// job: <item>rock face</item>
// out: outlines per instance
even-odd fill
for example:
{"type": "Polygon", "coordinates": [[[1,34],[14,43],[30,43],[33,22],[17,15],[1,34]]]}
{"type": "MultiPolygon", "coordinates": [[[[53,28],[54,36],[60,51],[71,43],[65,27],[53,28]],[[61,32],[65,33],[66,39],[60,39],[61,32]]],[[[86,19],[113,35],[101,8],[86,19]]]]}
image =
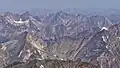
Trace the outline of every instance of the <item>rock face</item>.
{"type": "MultiPolygon", "coordinates": [[[[13,68],[17,68],[13,66],[15,65],[14,64],[19,66],[19,64],[22,65],[28,65],[31,60],[34,65],[34,60],[47,61],[44,59],[50,60],[50,62],[53,62],[53,67],[54,62],[57,63],[66,61],[65,62],[66,65],[67,61],[67,60],[71,60],[71,62],[76,61],[74,64],[78,64],[76,62],[80,62],[80,63],[84,62],[89,63],[88,66],[93,64],[98,67],[103,68],[120,68],[120,49],[119,45],[120,39],[120,26],[118,17],[115,19],[111,17],[112,15],[105,16],[101,15],[95,15],[89,14],[91,15],[76,14],[72,14],[61,11],[60,12],[43,15],[34,16],[28,12],[26,12],[20,15],[21,14],[13,14],[8,12],[0,15],[0,55],[3,57],[0,57],[0,61],[4,61],[0,66],[3,67],[10,66],[8,65],[12,64],[13,68]]],[[[92,67],[83,67],[86,68],[94,68],[94,66],[92,67]]],[[[45,65],[48,62],[44,62],[45,65]]],[[[76,68],[80,68],[79,66],[76,68]]]]}

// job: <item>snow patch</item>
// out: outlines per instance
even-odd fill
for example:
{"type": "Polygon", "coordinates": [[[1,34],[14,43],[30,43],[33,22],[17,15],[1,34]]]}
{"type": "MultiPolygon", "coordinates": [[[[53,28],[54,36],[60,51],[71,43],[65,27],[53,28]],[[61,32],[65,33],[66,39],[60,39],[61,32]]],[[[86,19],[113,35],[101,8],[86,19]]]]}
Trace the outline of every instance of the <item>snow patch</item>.
{"type": "Polygon", "coordinates": [[[109,37],[110,36],[107,36],[107,40],[109,37]]]}
{"type": "Polygon", "coordinates": [[[106,47],[107,50],[109,48],[107,44],[106,47]]]}
{"type": "Polygon", "coordinates": [[[57,55],[53,55],[56,57],[57,57],[57,55]]]}
{"type": "Polygon", "coordinates": [[[100,57],[104,57],[105,53],[104,51],[100,56],[100,57]]]}
{"type": "Polygon", "coordinates": [[[102,27],[101,30],[108,30],[108,28],[104,27],[102,27]]]}
{"type": "Polygon", "coordinates": [[[14,22],[19,24],[28,23],[29,21],[30,20],[22,21],[22,19],[19,20],[21,21],[15,21],[14,19],[14,22]]]}
{"type": "Polygon", "coordinates": [[[61,59],[59,60],[63,60],[65,59],[61,59]]]}
{"type": "Polygon", "coordinates": [[[6,46],[2,46],[2,48],[0,49],[6,50],[8,48],[6,46]]]}
{"type": "Polygon", "coordinates": [[[103,41],[106,42],[106,40],[104,36],[102,36],[103,41]]]}
{"type": "Polygon", "coordinates": [[[40,65],[40,68],[44,68],[44,66],[42,65],[40,65]]]}
{"type": "Polygon", "coordinates": [[[117,59],[113,58],[113,62],[114,61],[117,59]]]}
{"type": "Polygon", "coordinates": [[[95,51],[99,51],[99,49],[94,49],[96,50],[92,50],[95,51]]]}
{"type": "Polygon", "coordinates": [[[18,56],[20,59],[21,56],[23,51],[22,50],[18,56]]]}
{"type": "Polygon", "coordinates": [[[116,37],[119,39],[120,39],[120,37],[116,37]]]}
{"type": "Polygon", "coordinates": [[[113,54],[112,50],[109,49],[109,53],[110,51],[114,56],[114,52],[113,54]]]}

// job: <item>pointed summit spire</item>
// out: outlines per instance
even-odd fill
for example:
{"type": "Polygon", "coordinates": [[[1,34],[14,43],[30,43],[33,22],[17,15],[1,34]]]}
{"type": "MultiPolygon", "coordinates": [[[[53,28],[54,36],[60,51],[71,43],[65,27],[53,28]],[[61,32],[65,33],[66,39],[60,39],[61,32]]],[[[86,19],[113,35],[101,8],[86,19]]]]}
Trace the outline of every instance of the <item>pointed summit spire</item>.
{"type": "Polygon", "coordinates": [[[27,10],[25,13],[24,11],[24,13],[20,15],[20,17],[23,21],[28,20],[31,15],[27,10]]]}

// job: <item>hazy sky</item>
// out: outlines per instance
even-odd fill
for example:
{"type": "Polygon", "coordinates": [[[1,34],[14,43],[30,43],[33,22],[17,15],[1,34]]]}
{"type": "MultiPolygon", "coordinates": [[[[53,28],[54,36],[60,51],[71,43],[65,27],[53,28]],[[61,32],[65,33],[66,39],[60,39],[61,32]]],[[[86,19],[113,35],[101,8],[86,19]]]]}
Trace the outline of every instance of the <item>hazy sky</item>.
{"type": "Polygon", "coordinates": [[[53,8],[86,8],[84,9],[93,8],[113,8],[120,9],[119,5],[120,7],[120,0],[0,0],[0,11],[16,11],[29,9],[38,8],[50,9],[53,8]]]}

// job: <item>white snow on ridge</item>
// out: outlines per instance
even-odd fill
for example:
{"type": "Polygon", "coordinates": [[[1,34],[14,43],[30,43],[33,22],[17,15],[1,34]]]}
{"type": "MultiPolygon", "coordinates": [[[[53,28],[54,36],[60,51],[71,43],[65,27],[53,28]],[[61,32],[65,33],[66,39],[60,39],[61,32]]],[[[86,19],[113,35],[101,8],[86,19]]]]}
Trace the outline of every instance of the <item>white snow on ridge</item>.
{"type": "Polygon", "coordinates": [[[104,36],[102,36],[103,41],[106,42],[106,40],[104,36]]]}
{"type": "Polygon", "coordinates": [[[101,30],[108,30],[108,28],[104,27],[102,27],[101,30]]]}
{"type": "Polygon", "coordinates": [[[44,68],[44,66],[42,65],[40,65],[40,68],[44,68]]]}
{"type": "Polygon", "coordinates": [[[116,37],[119,39],[120,39],[120,37],[116,37]]]}
{"type": "Polygon", "coordinates": [[[28,23],[29,21],[30,20],[22,21],[22,19],[19,20],[21,21],[15,21],[14,19],[14,22],[19,24],[28,23]]]}
{"type": "Polygon", "coordinates": [[[108,45],[106,45],[106,48],[109,49],[108,45]]]}

